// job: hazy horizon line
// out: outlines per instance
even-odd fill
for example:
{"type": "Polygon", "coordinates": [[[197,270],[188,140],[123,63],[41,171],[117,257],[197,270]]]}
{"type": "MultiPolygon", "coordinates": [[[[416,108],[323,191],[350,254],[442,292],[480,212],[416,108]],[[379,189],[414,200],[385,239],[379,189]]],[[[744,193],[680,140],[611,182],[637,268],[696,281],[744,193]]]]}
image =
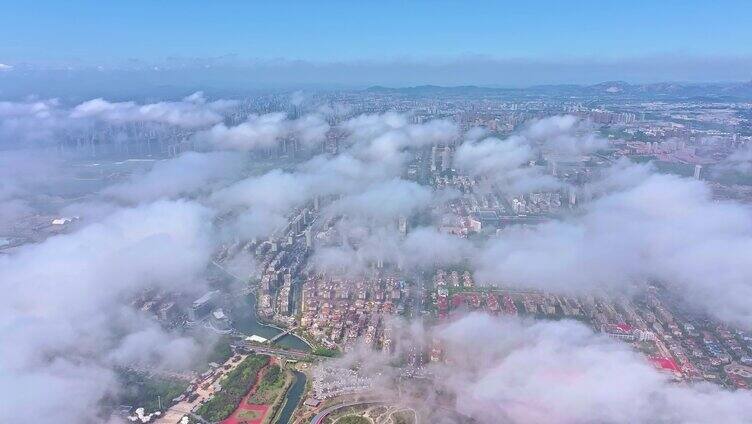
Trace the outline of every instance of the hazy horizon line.
{"type": "Polygon", "coordinates": [[[752,80],[752,55],[724,56],[704,56],[673,53],[626,58],[588,57],[565,57],[553,59],[535,58],[504,58],[472,54],[449,57],[406,58],[316,61],[284,58],[245,58],[235,55],[200,58],[169,56],[159,60],[130,59],[96,63],[90,63],[75,59],[48,62],[10,61],[0,58],[0,79],[38,77],[45,74],[87,72],[101,75],[127,73],[154,80],[169,75],[177,84],[199,80],[205,83],[217,82],[254,84],[258,86],[296,86],[313,85],[337,87],[359,87],[382,86],[400,88],[425,85],[450,86],[485,86],[491,88],[524,88],[543,85],[591,85],[604,82],[621,81],[633,84],[674,83],[697,84],[746,82],[752,80]]]}

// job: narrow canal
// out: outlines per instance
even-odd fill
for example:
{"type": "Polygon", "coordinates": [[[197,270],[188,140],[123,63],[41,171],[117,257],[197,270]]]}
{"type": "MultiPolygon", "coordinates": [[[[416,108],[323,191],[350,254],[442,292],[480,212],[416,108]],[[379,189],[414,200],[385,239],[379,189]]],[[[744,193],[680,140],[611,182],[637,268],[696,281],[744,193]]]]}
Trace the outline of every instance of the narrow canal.
{"type": "Polygon", "coordinates": [[[301,401],[301,398],[305,390],[307,379],[305,374],[298,371],[293,371],[295,380],[287,393],[286,403],[285,403],[275,424],[289,424],[294,411],[301,401]]]}

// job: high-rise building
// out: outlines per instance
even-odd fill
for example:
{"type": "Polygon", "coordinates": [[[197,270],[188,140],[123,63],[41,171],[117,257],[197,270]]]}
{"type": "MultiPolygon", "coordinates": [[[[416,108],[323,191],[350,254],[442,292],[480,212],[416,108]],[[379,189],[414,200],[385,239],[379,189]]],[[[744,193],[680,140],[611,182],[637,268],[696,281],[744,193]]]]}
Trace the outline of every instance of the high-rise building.
{"type": "Polygon", "coordinates": [[[215,306],[220,293],[217,289],[206,293],[201,297],[193,302],[191,309],[189,309],[189,317],[191,321],[196,321],[207,315],[215,306]]]}
{"type": "Polygon", "coordinates": [[[445,172],[451,169],[451,159],[450,154],[451,152],[449,148],[445,146],[443,151],[442,154],[442,171],[445,172]]]}

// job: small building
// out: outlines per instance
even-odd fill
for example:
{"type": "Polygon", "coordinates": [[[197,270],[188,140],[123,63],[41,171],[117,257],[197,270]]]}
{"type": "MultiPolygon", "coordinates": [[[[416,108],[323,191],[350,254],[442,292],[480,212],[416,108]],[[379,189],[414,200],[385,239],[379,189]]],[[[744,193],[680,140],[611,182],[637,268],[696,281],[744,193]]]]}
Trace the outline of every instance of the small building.
{"type": "Polygon", "coordinates": [[[268,342],[268,339],[265,338],[254,334],[249,337],[248,337],[244,340],[251,342],[260,343],[264,343],[268,342]]]}
{"type": "Polygon", "coordinates": [[[314,397],[309,397],[304,401],[304,405],[310,407],[314,408],[318,407],[321,403],[322,401],[314,397]]]}

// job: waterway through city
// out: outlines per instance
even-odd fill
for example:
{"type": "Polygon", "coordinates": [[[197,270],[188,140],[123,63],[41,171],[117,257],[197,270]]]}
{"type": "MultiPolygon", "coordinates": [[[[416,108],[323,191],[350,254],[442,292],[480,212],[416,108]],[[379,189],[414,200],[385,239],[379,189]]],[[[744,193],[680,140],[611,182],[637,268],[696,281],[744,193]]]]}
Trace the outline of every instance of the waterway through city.
{"type": "Polygon", "coordinates": [[[289,423],[296,408],[300,402],[306,386],[307,379],[305,374],[299,371],[294,371],[295,380],[287,393],[287,400],[275,424],[289,424],[289,423]]]}
{"type": "MultiPolygon", "coordinates": [[[[255,295],[251,294],[236,299],[236,303],[232,309],[232,316],[234,323],[234,327],[239,331],[250,336],[254,334],[269,339],[282,332],[277,328],[262,323],[258,318],[256,312],[256,300],[255,295]]],[[[295,380],[286,393],[286,401],[277,419],[276,424],[288,424],[304,393],[307,380],[305,373],[297,371],[293,371],[295,380]]],[[[310,347],[299,337],[292,335],[286,335],[278,340],[276,344],[288,348],[307,352],[311,351],[310,347]]]]}
{"type": "MultiPolygon", "coordinates": [[[[271,339],[283,330],[265,324],[260,321],[256,313],[256,299],[254,294],[249,294],[236,299],[236,303],[232,309],[232,318],[234,323],[234,327],[240,332],[249,336],[254,334],[267,339],[271,339]]],[[[306,352],[310,352],[311,350],[307,343],[295,335],[289,334],[276,341],[276,344],[283,347],[306,352]]]]}

